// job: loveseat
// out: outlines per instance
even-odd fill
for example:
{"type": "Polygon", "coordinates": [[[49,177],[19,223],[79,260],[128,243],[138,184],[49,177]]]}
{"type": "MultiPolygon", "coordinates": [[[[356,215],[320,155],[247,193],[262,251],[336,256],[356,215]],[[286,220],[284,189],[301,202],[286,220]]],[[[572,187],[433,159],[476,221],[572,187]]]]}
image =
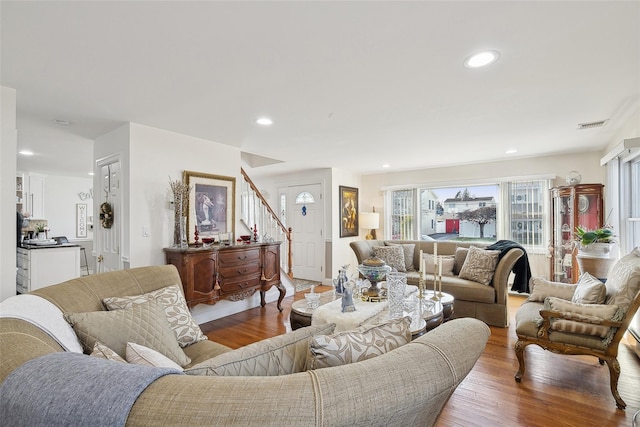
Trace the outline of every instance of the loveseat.
{"type": "MultiPolygon", "coordinates": [[[[490,243],[477,242],[437,241],[437,256],[444,256],[453,257],[453,267],[451,275],[442,275],[442,291],[455,297],[453,318],[472,317],[483,321],[491,326],[507,327],[509,323],[508,304],[508,279],[517,261],[524,255],[524,251],[517,247],[506,249],[499,259],[489,283],[485,285],[473,280],[460,278],[459,274],[466,258],[468,249],[472,246],[479,248],[486,248],[490,243]]],[[[432,241],[388,240],[359,240],[349,243],[355,254],[360,265],[365,260],[375,255],[375,248],[396,245],[402,245],[404,252],[408,284],[419,285],[420,253],[433,255],[436,242],[432,241]]],[[[427,288],[433,288],[433,275],[426,274],[427,288]]]]}
{"type": "MultiPolygon", "coordinates": [[[[384,426],[388,425],[419,426],[433,425],[443,407],[457,386],[471,370],[485,347],[490,331],[486,325],[474,319],[462,319],[449,322],[407,344],[376,357],[345,365],[272,376],[194,376],[166,370],[141,391],[125,414],[126,425],[157,426],[167,425],[274,426],[384,426]]],[[[42,360],[64,359],[66,355],[73,355],[69,362],[85,366],[97,366],[95,377],[85,381],[90,386],[105,383],[104,371],[113,373],[113,378],[122,377],[129,364],[100,359],[79,353],[66,352],[60,341],[46,326],[40,327],[17,316],[1,315],[9,300],[0,304],[0,384],[4,411],[11,401],[24,425],[30,425],[35,418],[46,419],[52,402],[13,396],[14,378],[42,360]]],[[[101,312],[106,310],[102,302],[107,297],[139,295],[181,283],[174,265],[137,268],[82,277],[9,299],[13,305],[37,296],[54,304],[61,313],[101,312]]],[[[187,368],[243,349],[233,350],[209,340],[202,340],[182,348],[191,361],[187,368]]],[[[101,391],[88,387],[89,398],[80,403],[72,399],[65,402],[66,415],[91,413],[102,399],[101,391]]],[[[39,363],[33,390],[70,380],[54,369],[47,370],[47,364],[39,363]]],[[[256,343],[266,349],[280,338],[295,334],[299,330],[256,343]]],[[[113,381],[108,387],[122,387],[118,381],[113,381]]],[[[165,368],[137,367],[149,370],[165,368]]],[[[53,418],[46,424],[55,425],[53,418]]],[[[96,419],[95,425],[105,424],[96,419]]]]}

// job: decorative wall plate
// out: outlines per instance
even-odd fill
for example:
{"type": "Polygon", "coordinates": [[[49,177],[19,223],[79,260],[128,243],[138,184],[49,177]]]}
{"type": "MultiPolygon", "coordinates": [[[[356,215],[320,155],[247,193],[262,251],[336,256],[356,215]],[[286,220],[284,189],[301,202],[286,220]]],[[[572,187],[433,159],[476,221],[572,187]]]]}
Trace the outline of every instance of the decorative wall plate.
{"type": "Polygon", "coordinates": [[[587,196],[585,195],[579,195],[578,207],[579,213],[583,213],[587,211],[589,207],[589,200],[587,196]]]}

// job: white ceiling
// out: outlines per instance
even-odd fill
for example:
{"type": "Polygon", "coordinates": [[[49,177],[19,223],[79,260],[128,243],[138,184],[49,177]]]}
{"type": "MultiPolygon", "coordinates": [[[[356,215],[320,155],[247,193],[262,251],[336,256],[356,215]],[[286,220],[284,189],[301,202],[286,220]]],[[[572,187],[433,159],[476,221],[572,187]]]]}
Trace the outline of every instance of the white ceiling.
{"type": "Polygon", "coordinates": [[[603,149],[640,105],[640,1],[564,2],[363,2],[183,2],[51,2],[1,1],[1,85],[17,89],[18,149],[31,148],[37,155],[18,159],[18,169],[84,177],[92,168],[92,139],[129,121],[235,146],[247,153],[283,162],[254,169],[257,175],[302,168],[337,167],[364,173],[462,164],[508,158],[504,151],[517,148],[514,158],[603,149]],[[486,48],[500,51],[501,58],[488,68],[472,70],[462,66],[466,56],[486,48]],[[578,123],[609,119],[603,128],[577,131],[578,123]],[[269,128],[254,124],[255,119],[266,114],[276,122],[269,128]],[[55,118],[73,122],[68,128],[55,125],[55,118]]]}

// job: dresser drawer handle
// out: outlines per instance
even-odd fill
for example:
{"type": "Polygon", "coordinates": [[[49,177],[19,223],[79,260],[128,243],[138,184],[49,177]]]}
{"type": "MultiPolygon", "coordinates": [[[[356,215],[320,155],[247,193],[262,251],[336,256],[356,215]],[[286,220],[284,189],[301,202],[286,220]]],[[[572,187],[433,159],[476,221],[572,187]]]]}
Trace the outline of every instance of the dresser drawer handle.
{"type": "Polygon", "coordinates": [[[244,268],[246,269],[238,269],[237,272],[239,274],[246,274],[248,270],[249,269],[244,268]]]}

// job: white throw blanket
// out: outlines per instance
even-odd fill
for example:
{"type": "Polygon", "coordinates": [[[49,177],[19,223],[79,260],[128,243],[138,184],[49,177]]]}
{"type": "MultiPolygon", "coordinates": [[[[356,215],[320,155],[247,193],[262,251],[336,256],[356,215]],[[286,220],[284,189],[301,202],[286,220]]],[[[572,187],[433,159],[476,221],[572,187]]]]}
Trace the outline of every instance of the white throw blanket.
{"type": "MultiPolygon", "coordinates": [[[[359,299],[354,298],[355,312],[342,313],[342,300],[338,299],[329,303],[322,305],[313,311],[311,324],[314,326],[332,323],[336,323],[335,333],[354,329],[375,317],[388,306],[388,302],[365,302],[359,299]]],[[[412,285],[407,285],[405,292],[405,298],[417,292],[417,287],[412,285]]]]}
{"type": "Polygon", "coordinates": [[[60,344],[66,351],[78,353],[83,353],[83,348],[71,326],[64,320],[62,311],[52,303],[45,299],[35,295],[27,294],[22,294],[11,297],[0,303],[0,317],[20,319],[29,322],[41,329],[48,334],[60,344]]]}

